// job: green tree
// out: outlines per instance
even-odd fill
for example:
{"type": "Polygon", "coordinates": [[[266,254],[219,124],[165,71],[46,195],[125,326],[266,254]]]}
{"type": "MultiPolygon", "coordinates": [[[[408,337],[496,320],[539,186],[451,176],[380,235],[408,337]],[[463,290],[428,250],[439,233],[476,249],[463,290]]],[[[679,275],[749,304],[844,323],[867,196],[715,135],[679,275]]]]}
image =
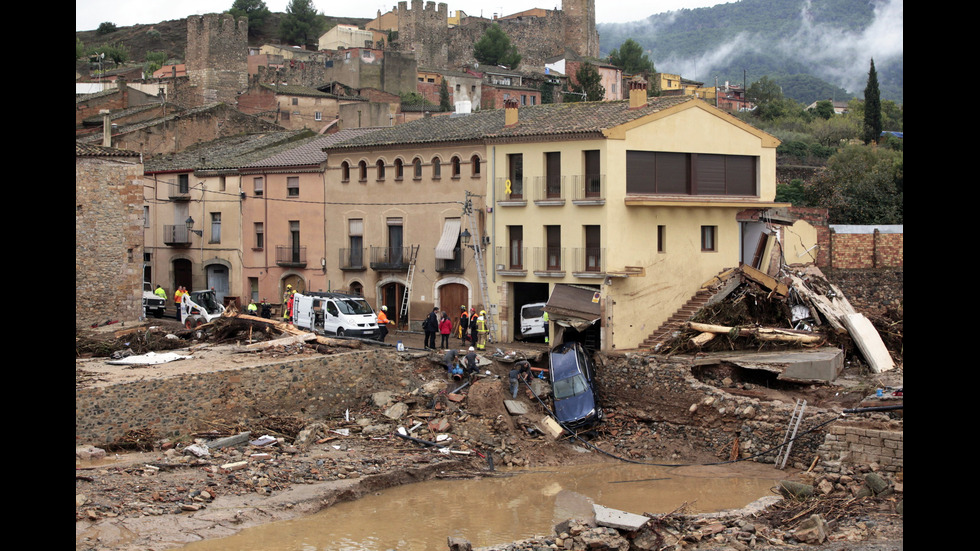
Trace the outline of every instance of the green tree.
{"type": "Polygon", "coordinates": [[[148,75],[150,75],[161,68],[166,63],[167,57],[166,52],[159,51],[155,52],[146,52],[146,61],[144,65],[144,72],[148,75]]]}
{"type": "Polygon", "coordinates": [[[601,101],[605,95],[605,89],[601,83],[601,76],[595,66],[590,63],[586,62],[579,66],[575,74],[575,81],[572,85],[572,92],[585,93],[585,101],[601,101]]]}
{"type": "Polygon", "coordinates": [[[447,81],[444,77],[441,83],[439,95],[440,101],[440,111],[447,112],[452,110],[450,103],[450,98],[447,81]]]}
{"type": "Polygon", "coordinates": [[[91,55],[99,56],[104,54],[104,59],[111,61],[117,66],[124,63],[130,59],[130,52],[126,47],[118,44],[104,44],[94,48],[89,51],[90,56],[91,55]]]}
{"type": "Polygon", "coordinates": [[[833,103],[831,100],[821,100],[816,103],[816,107],[812,110],[816,116],[820,117],[824,119],[829,119],[835,115],[833,103]]]}
{"type": "Polygon", "coordinates": [[[280,39],[287,43],[305,45],[319,38],[323,24],[323,17],[317,12],[312,0],[291,0],[280,23],[280,39]]]}
{"type": "Polygon", "coordinates": [[[227,11],[235,17],[248,17],[249,33],[254,35],[265,22],[271,13],[266,4],[263,0],[234,0],[232,7],[227,11]]]}
{"type": "Polygon", "coordinates": [[[864,91],[865,104],[864,113],[863,139],[865,144],[876,142],[881,134],[882,129],[882,116],[880,95],[878,81],[875,66],[872,58],[866,87],[864,91]]]}
{"type": "Polygon", "coordinates": [[[83,42],[76,36],[76,60],[80,58],[85,55],[85,47],[83,42]]]}
{"type": "Polygon", "coordinates": [[[111,33],[116,31],[117,27],[114,23],[110,22],[103,22],[98,26],[97,31],[97,35],[103,35],[111,33]]]}
{"type": "Polygon", "coordinates": [[[541,83],[540,87],[541,95],[541,104],[549,104],[554,102],[554,85],[551,83],[546,81],[541,83]]]}
{"type": "Polygon", "coordinates": [[[805,187],[806,203],[810,206],[818,206],[829,209],[829,223],[834,224],[903,224],[903,152],[889,149],[864,145],[851,145],[842,149],[829,160],[826,171],[822,172],[813,183],[805,187]]]}
{"type": "Polygon", "coordinates": [[[620,68],[626,73],[632,74],[645,73],[651,73],[655,72],[654,65],[642,48],[638,43],[631,38],[629,38],[621,44],[620,48],[614,48],[609,55],[609,60],[611,64],[620,68]]]}
{"type": "Polygon", "coordinates": [[[805,194],[803,181],[799,179],[794,179],[788,184],[777,183],[775,199],[778,202],[788,202],[795,206],[807,206],[805,200],[805,194]]]}
{"type": "Polygon", "coordinates": [[[511,44],[510,39],[498,24],[494,23],[487,29],[483,35],[473,46],[473,54],[475,59],[482,64],[507,67],[515,70],[523,57],[518,53],[515,45],[511,44]]]}

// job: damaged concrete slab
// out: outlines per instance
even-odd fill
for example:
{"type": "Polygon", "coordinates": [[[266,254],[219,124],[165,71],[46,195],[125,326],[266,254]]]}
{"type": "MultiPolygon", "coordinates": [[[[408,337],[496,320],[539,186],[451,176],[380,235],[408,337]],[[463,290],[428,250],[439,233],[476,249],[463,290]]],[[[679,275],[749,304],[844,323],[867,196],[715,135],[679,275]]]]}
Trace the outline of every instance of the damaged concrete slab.
{"type": "Polygon", "coordinates": [[[842,350],[831,347],[822,347],[815,349],[760,352],[746,351],[701,354],[694,361],[694,365],[713,365],[723,363],[730,363],[746,369],[757,369],[776,373],[779,380],[804,383],[835,381],[843,369],[844,354],[842,350]]]}
{"type": "Polygon", "coordinates": [[[636,531],[643,527],[650,519],[649,517],[610,508],[595,504],[594,503],[593,508],[597,525],[630,531],[636,531]]]}

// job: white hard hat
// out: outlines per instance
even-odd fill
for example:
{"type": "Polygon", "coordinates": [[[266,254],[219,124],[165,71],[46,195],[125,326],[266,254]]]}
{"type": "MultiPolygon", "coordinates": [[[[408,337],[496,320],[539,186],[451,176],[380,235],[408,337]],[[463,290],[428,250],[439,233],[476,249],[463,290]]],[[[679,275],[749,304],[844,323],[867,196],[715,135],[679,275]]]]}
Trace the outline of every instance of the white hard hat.
{"type": "Polygon", "coordinates": [[[474,347],[470,346],[468,350],[471,351],[475,351],[474,347]]]}
{"type": "Polygon", "coordinates": [[[382,307],[382,311],[387,311],[387,306],[383,305],[382,307]]]}

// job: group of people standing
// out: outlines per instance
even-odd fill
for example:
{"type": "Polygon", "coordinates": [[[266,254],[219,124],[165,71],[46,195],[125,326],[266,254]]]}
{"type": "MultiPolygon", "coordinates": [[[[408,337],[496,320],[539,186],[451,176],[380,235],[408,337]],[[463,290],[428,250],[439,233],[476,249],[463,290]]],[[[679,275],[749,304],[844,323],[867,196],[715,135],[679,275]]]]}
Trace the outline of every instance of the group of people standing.
{"type": "MultiPolygon", "coordinates": [[[[185,286],[178,286],[174,293],[173,299],[175,310],[175,318],[180,321],[181,315],[181,308],[183,296],[189,294],[185,286]]],[[[165,300],[168,298],[165,290],[162,286],[158,284],[153,292],[157,296],[165,300]]]]}
{"type": "Polygon", "coordinates": [[[485,311],[476,312],[475,308],[470,308],[469,312],[463,304],[460,308],[460,314],[454,332],[454,322],[446,311],[440,312],[438,307],[434,307],[427,316],[422,325],[425,336],[425,349],[436,349],[436,333],[441,336],[439,348],[445,349],[449,347],[450,336],[455,334],[464,346],[468,342],[477,350],[485,350],[489,332],[487,324],[485,311]]]}

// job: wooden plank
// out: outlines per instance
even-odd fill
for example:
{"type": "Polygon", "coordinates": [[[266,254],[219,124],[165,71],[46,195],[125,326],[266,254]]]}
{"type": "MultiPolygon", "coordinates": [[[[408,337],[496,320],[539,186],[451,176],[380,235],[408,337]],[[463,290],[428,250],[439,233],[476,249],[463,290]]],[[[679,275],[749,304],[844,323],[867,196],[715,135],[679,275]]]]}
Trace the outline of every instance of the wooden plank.
{"type": "Polygon", "coordinates": [[[878,332],[870,321],[861,313],[846,315],[843,320],[851,337],[858,347],[866,361],[875,373],[880,373],[894,368],[894,363],[878,332]]]}

